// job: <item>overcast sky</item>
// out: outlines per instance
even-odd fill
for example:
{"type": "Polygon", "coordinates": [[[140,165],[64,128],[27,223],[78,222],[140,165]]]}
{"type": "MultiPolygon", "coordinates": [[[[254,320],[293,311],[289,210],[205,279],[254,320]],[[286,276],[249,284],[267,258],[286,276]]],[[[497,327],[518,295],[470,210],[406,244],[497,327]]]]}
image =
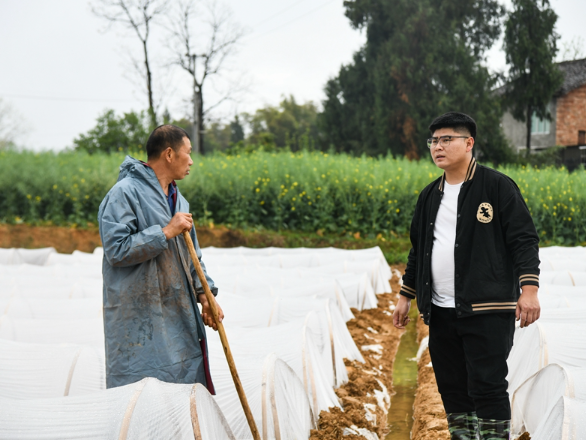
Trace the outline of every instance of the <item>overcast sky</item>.
{"type": "MultiPolygon", "coordinates": [[[[140,48],[136,37],[115,27],[104,33],[105,23],[91,13],[88,3],[82,0],[0,0],[0,98],[9,103],[22,116],[26,128],[20,141],[33,149],[60,149],[71,145],[73,138],[93,127],[97,116],[108,107],[120,112],[147,108],[147,98],[132,74],[127,54],[132,51],[140,58],[140,48]]],[[[245,31],[235,55],[228,61],[224,79],[204,91],[206,103],[212,103],[220,97],[226,82],[239,81],[247,86],[235,102],[226,102],[213,113],[218,118],[230,118],[235,112],[252,111],[264,105],[278,103],[284,95],[292,94],[300,103],[311,99],[318,104],[324,98],[323,87],[328,79],[336,74],[342,64],[350,62],[353,54],[365,41],[365,35],[351,28],[344,15],[343,0],[222,0],[245,31]]],[[[155,29],[153,33],[153,59],[157,98],[173,117],[185,116],[189,94],[189,81],[181,72],[164,68],[170,61],[168,50],[159,42],[166,37],[163,30],[155,29]]],[[[584,0],[550,0],[559,17],[557,29],[563,43],[578,37],[586,40],[586,27],[583,23],[586,10],[584,0]]],[[[489,52],[488,63],[493,70],[503,70],[505,65],[500,42],[489,52]]]]}

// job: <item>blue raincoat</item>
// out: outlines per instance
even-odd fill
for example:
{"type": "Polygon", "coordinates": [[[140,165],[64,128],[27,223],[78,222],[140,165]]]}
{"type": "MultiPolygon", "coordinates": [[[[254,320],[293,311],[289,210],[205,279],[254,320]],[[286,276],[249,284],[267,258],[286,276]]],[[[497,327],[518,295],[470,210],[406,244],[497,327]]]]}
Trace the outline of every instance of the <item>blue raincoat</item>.
{"type": "MultiPolygon", "coordinates": [[[[201,383],[214,393],[208,366],[205,330],[197,304],[196,294],[203,293],[203,288],[195,272],[184,239],[180,236],[167,240],[162,230],[172,219],[170,206],[153,170],[142,162],[127,155],[121,166],[118,181],[105,197],[100,206],[98,216],[100,234],[104,250],[103,269],[103,313],[105,336],[107,388],[125,385],[150,377],[173,383],[201,383]]],[[[189,203],[177,192],[176,212],[189,212],[189,203]]],[[[201,262],[202,254],[193,228],[190,234],[201,262]]],[[[213,293],[218,293],[202,262],[207,281],[213,293]]]]}

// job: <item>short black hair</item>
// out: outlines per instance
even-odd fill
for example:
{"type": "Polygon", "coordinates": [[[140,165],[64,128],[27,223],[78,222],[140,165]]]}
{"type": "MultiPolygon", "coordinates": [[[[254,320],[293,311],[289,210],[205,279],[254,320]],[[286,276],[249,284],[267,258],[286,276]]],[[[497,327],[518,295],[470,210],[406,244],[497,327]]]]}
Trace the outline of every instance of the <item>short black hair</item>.
{"type": "Polygon", "coordinates": [[[187,132],[183,129],[174,125],[169,124],[165,124],[154,129],[147,140],[146,147],[147,157],[150,159],[157,159],[163,151],[170,147],[177,152],[180,148],[185,137],[191,140],[187,132]]]}
{"type": "Polygon", "coordinates": [[[473,118],[463,113],[455,112],[448,112],[433,120],[429,128],[431,135],[437,130],[443,128],[452,128],[456,131],[459,132],[466,130],[472,138],[476,138],[477,125],[473,118]]]}

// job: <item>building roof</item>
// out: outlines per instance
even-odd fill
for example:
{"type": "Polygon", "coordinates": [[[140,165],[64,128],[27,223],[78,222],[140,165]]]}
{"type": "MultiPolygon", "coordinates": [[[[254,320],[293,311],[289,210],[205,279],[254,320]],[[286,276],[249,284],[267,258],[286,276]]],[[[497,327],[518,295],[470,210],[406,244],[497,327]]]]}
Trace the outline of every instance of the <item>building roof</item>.
{"type": "Polygon", "coordinates": [[[562,96],[579,87],[586,84],[586,58],[582,59],[557,63],[564,76],[564,80],[560,88],[555,94],[555,96],[562,96]]]}
{"type": "MultiPolygon", "coordinates": [[[[566,95],[571,91],[585,84],[586,84],[586,58],[583,59],[568,61],[557,63],[558,67],[562,71],[564,78],[562,84],[558,90],[554,93],[554,97],[558,97],[566,95]]],[[[502,95],[505,93],[508,84],[505,84],[493,90],[496,95],[502,95]]]]}

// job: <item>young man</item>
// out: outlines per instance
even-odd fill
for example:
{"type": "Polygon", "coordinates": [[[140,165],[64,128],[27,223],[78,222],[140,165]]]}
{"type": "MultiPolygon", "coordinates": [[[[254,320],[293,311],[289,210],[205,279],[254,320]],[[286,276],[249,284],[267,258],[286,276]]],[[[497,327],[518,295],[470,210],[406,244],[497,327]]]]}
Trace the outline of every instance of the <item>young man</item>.
{"type": "Polygon", "coordinates": [[[503,174],[478,164],[472,155],[476,134],[476,122],[463,113],[450,112],[436,118],[429,127],[431,134],[428,144],[434,163],[445,172],[442,177],[428,185],[419,196],[411,226],[410,236],[412,244],[400,297],[393,318],[394,325],[402,330],[409,321],[408,314],[412,298],[416,298],[419,311],[429,328],[429,348],[438,386],[446,412],[451,439],[509,439],[510,409],[506,377],[508,371],[506,361],[512,346],[516,317],[522,328],[539,319],[540,308],[537,296],[539,281],[538,237],[528,209],[515,182],[503,174]]]}
{"type": "MultiPolygon", "coordinates": [[[[103,269],[104,309],[103,314],[105,335],[107,388],[122,386],[151,376],[172,383],[203,383],[213,395],[214,390],[209,371],[204,323],[215,328],[215,324],[200,281],[197,276],[181,232],[189,231],[200,261],[201,254],[187,201],[181,195],[174,181],[186,178],[193,162],[190,156],[191,146],[188,134],[182,128],[164,124],[153,131],[145,145],[149,161],[145,163],[127,156],[121,166],[118,181],[101,203],[98,215],[100,234],[104,250],[103,269]],[[202,304],[202,315],[197,306],[197,300],[202,304]]],[[[213,281],[205,274],[214,296],[218,293],[213,281]]],[[[224,314],[218,308],[221,320],[224,314]]]]}

